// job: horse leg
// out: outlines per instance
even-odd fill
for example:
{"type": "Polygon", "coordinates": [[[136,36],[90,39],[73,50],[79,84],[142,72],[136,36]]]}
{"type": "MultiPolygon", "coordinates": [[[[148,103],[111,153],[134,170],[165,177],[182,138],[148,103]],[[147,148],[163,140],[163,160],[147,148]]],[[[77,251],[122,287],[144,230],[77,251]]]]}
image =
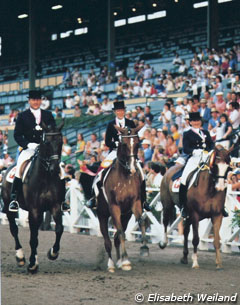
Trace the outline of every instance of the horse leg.
{"type": "Polygon", "coordinates": [[[16,259],[16,260],[19,267],[26,265],[25,264],[25,256],[21,245],[18,236],[18,227],[15,221],[15,218],[16,214],[11,212],[10,214],[8,211],[7,216],[9,223],[10,231],[15,240],[16,259]]]}
{"type": "Polygon", "coordinates": [[[189,218],[187,218],[184,225],[184,243],[183,256],[181,260],[181,263],[184,264],[188,264],[188,252],[189,254],[188,247],[188,236],[190,231],[190,227],[191,223],[189,218]]]}
{"type": "Polygon", "coordinates": [[[125,245],[125,233],[122,226],[121,219],[121,212],[120,207],[115,204],[114,203],[111,207],[111,214],[115,225],[117,230],[117,234],[119,238],[121,244],[122,254],[122,264],[121,268],[126,271],[131,270],[131,264],[129,260],[128,261],[128,257],[125,245]]]}
{"type": "Polygon", "coordinates": [[[198,216],[195,215],[192,222],[193,232],[193,238],[192,243],[194,248],[194,252],[192,256],[192,262],[193,260],[192,268],[194,269],[198,269],[199,267],[197,253],[197,249],[199,242],[198,226],[199,224],[198,216]]]}
{"type": "Polygon", "coordinates": [[[171,211],[169,208],[167,208],[163,210],[163,217],[164,233],[164,239],[159,242],[159,246],[162,250],[163,249],[167,246],[168,242],[167,231],[167,227],[169,223],[170,219],[170,215],[171,211]]]}
{"type": "Polygon", "coordinates": [[[29,260],[28,271],[33,274],[34,272],[35,274],[38,270],[38,260],[37,256],[38,238],[38,230],[43,220],[43,213],[38,213],[36,210],[34,211],[29,212],[29,218],[30,236],[30,240],[31,254],[29,260]]]}
{"type": "Polygon", "coordinates": [[[213,217],[212,221],[213,225],[214,237],[214,245],[216,253],[216,268],[218,269],[222,269],[222,263],[220,251],[220,237],[219,232],[222,222],[222,215],[217,216],[213,217]]]}
{"type": "Polygon", "coordinates": [[[145,224],[145,220],[142,216],[142,211],[143,213],[142,206],[140,199],[133,204],[132,211],[135,216],[135,217],[138,222],[139,226],[141,229],[142,236],[142,240],[141,240],[143,245],[140,249],[140,255],[143,256],[148,256],[149,254],[149,249],[147,245],[146,228],[145,224]]]}
{"type": "Polygon", "coordinates": [[[54,209],[53,213],[53,217],[56,224],[55,229],[55,235],[56,237],[55,242],[52,248],[50,248],[47,254],[48,258],[51,260],[56,260],[58,257],[59,256],[60,244],[61,237],[64,229],[62,223],[62,213],[59,207],[59,209],[55,211],[54,209]]]}
{"type": "Polygon", "coordinates": [[[104,240],[105,249],[108,254],[109,259],[108,260],[108,271],[112,273],[115,272],[115,268],[114,263],[112,259],[111,250],[112,252],[112,245],[111,241],[109,237],[108,230],[108,218],[110,217],[102,216],[98,216],[100,225],[100,229],[103,236],[104,240]]]}
{"type": "MultiPolygon", "coordinates": [[[[122,266],[122,260],[120,256],[120,241],[119,236],[116,231],[114,238],[114,244],[116,249],[117,257],[117,262],[116,264],[118,268],[121,268],[122,266]]],[[[128,224],[129,220],[130,219],[132,214],[130,212],[129,214],[122,216],[121,217],[121,221],[124,232],[125,232],[126,229],[128,224]]]]}

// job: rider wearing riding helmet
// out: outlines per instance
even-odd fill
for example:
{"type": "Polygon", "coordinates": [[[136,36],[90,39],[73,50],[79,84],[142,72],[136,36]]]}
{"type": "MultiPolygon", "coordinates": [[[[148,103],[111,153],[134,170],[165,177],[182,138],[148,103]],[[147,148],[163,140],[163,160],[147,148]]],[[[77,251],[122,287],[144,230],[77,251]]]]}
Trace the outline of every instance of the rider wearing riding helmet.
{"type": "MultiPolygon", "coordinates": [[[[114,120],[110,121],[107,127],[105,141],[106,146],[109,146],[110,152],[105,160],[110,161],[116,159],[117,155],[117,150],[119,139],[120,132],[116,130],[115,125],[121,128],[134,128],[136,127],[135,123],[131,120],[125,118],[125,106],[124,101],[115,101],[113,104],[113,110],[115,114],[116,118],[114,120]]],[[[144,177],[143,171],[139,162],[136,162],[143,179],[141,186],[141,193],[143,205],[145,209],[149,211],[150,207],[146,201],[146,185],[144,177]]],[[[101,182],[101,176],[98,180],[97,176],[93,184],[93,189],[94,193],[92,198],[88,201],[88,207],[93,208],[97,204],[95,199],[99,193],[99,189],[101,182]]]]}
{"type": "Polygon", "coordinates": [[[199,112],[193,112],[189,114],[189,118],[191,129],[183,133],[183,153],[188,156],[187,162],[181,177],[181,182],[179,192],[179,202],[181,209],[181,213],[183,218],[188,218],[187,203],[187,192],[188,186],[186,185],[189,174],[196,169],[200,161],[201,160],[205,161],[204,159],[207,154],[204,154],[204,151],[210,151],[214,148],[214,144],[208,131],[201,128],[202,126],[202,119],[199,112]]]}
{"type": "MultiPolygon", "coordinates": [[[[41,92],[37,90],[30,90],[29,93],[28,100],[30,107],[28,110],[24,111],[18,115],[14,131],[14,138],[17,143],[22,149],[17,162],[15,177],[12,185],[9,208],[9,212],[17,212],[19,208],[19,204],[17,200],[18,195],[22,187],[22,182],[20,174],[20,170],[22,165],[25,161],[30,159],[34,154],[36,149],[40,142],[43,134],[42,124],[54,126],[56,125],[55,121],[50,111],[40,109],[41,103],[41,92]]],[[[62,211],[69,211],[69,206],[65,202],[65,198],[62,198],[62,211]]],[[[62,187],[65,191],[65,180],[61,179],[62,183],[62,187]]]]}

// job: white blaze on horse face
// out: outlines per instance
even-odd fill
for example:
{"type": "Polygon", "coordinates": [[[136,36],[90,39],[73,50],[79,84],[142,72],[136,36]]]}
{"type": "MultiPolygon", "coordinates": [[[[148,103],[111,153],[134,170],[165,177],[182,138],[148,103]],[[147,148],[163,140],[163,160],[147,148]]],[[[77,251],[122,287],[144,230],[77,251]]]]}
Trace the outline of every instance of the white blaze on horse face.
{"type": "MultiPolygon", "coordinates": [[[[224,177],[228,167],[228,164],[221,162],[219,163],[218,164],[218,176],[220,176],[224,177]]],[[[223,191],[225,188],[226,187],[225,182],[225,178],[218,178],[218,183],[217,181],[216,187],[217,191],[223,191]]]]}
{"type": "Polygon", "coordinates": [[[136,171],[136,170],[134,166],[134,159],[133,150],[134,140],[132,137],[130,140],[130,144],[131,150],[130,148],[131,153],[130,151],[131,156],[130,169],[130,170],[133,175],[136,171]]]}

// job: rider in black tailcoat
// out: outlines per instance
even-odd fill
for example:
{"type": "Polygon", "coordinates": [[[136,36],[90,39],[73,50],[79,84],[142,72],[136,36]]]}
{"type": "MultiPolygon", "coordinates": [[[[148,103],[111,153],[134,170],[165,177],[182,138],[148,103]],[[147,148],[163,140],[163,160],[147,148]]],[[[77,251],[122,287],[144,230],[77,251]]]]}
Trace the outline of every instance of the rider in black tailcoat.
{"type": "MultiPolygon", "coordinates": [[[[20,175],[20,170],[21,166],[25,161],[30,159],[34,155],[36,147],[39,145],[43,134],[43,130],[42,125],[44,122],[45,126],[57,126],[51,112],[44,110],[40,109],[41,103],[41,92],[37,90],[30,90],[28,95],[30,108],[24,111],[18,115],[14,131],[14,138],[17,143],[22,149],[17,162],[17,166],[14,180],[12,185],[9,209],[10,212],[18,212],[19,204],[17,200],[18,193],[19,193],[22,187],[22,181],[20,175]]],[[[69,211],[69,207],[66,203],[64,197],[62,200],[62,211],[69,211]]],[[[62,184],[62,188],[65,189],[65,180],[61,178],[62,184]]]]}

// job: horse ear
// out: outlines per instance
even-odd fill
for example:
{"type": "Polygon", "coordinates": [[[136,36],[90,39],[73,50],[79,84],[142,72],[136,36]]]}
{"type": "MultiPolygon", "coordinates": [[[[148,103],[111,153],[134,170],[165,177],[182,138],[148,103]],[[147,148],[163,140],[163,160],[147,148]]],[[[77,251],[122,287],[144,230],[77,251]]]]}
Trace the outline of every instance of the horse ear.
{"type": "Polygon", "coordinates": [[[126,129],[124,128],[122,128],[116,125],[114,125],[115,129],[120,132],[123,133],[127,132],[126,131],[126,129]]]}
{"type": "Polygon", "coordinates": [[[59,126],[57,126],[58,131],[60,132],[61,131],[63,127],[65,122],[63,118],[62,121],[59,126]]]}
{"type": "Polygon", "coordinates": [[[210,157],[209,163],[209,167],[212,168],[215,161],[217,150],[216,152],[216,148],[212,153],[210,157]]]}

